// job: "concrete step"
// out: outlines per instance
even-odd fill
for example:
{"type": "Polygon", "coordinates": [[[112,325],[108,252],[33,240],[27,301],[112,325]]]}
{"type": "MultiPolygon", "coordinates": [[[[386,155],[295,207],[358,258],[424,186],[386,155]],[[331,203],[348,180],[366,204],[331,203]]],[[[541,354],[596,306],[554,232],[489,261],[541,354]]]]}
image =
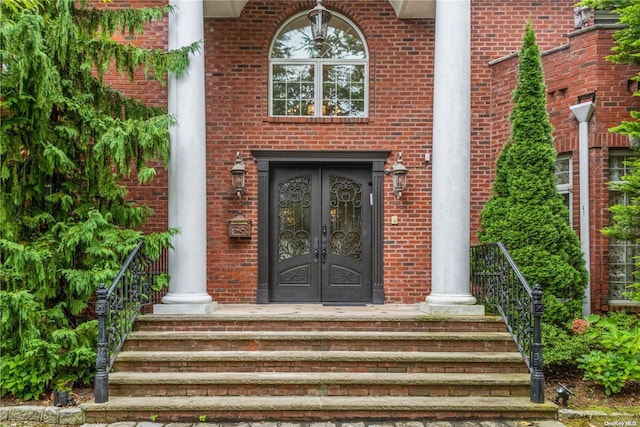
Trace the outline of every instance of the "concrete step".
{"type": "Polygon", "coordinates": [[[384,311],[360,312],[351,309],[343,311],[307,311],[301,306],[300,311],[292,313],[268,312],[218,311],[205,315],[142,315],[138,317],[134,326],[136,331],[238,331],[261,330],[273,331],[277,330],[296,331],[342,331],[346,330],[359,331],[385,331],[480,332],[505,332],[506,328],[501,318],[496,316],[427,316],[416,310],[405,312],[384,311]]]}
{"type": "Polygon", "coordinates": [[[317,305],[270,305],[226,306],[208,315],[144,315],[139,317],[123,351],[117,357],[110,378],[110,400],[104,404],[84,404],[87,423],[126,421],[187,422],[263,422],[382,421],[500,419],[557,419],[557,406],[530,403],[530,374],[502,320],[491,316],[442,317],[422,315],[415,306],[324,307],[317,305]]]}
{"type": "Polygon", "coordinates": [[[378,372],[451,373],[456,372],[479,373],[524,373],[528,372],[521,355],[516,352],[424,352],[366,351],[125,351],[118,355],[114,365],[115,372],[131,371],[150,372],[227,372],[235,371],[254,372],[298,372],[302,371],[315,372],[378,372]]]}
{"type": "Polygon", "coordinates": [[[192,372],[146,373],[117,372],[110,375],[110,396],[263,396],[267,395],[280,396],[432,396],[530,396],[530,374],[519,374],[393,373],[329,372],[236,372],[196,373],[192,372]]]}
{"type": "Polygon", "coordinates": [[[124,351],[142,350],[147,351],[206,350],[256,350],[273,351],[278,350],[349,351],[471,351],[475,352],[482,351],[496,352],[501,351],[515,351],[516,347],[509,332],[458,332],[454,334],[447,332],[420,331],[416,332],[396,331],[289,331],[273,330],[257,331],[198,331],[194,332],[176,331],[134,331],[125,343],[124,351]]]}
{"type": "Polygon", "coordinates": [[[479,396],[447,397],[367,396],[362,397],[348,396],[257,396],[219,397],[199,396],[178,398],[153,396],[149,397],[113,397],[105,404],[84,403],[80,406],[85,410],[85,422],[90,423],[99,423],[123,421],[148,421],[152,419],[157,422],[197,422],[204,419],[217,422],[257,420],[268,421],[292,421],[387,420],[393,420],[508,419],[525,419],[529,420],[556,419],[557,407],[551,403],[533,404],[528,397],[491,397],[479,396]]]}

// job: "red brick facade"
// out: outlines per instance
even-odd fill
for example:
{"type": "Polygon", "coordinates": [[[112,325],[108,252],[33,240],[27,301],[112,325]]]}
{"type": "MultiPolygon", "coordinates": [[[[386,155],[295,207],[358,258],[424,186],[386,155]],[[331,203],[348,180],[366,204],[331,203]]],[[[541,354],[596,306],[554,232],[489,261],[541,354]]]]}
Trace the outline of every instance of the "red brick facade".
{"type": "MultiPolygon", "coordinates": [[[[326,7],[351,19],[361,29],[369,48],[369,117],[365,119],[308,119],[270,118],[268,114],[268,57],[271,40],[285,21],[298,12],[312,9],[315,1],[250,0],[238,19],[205,19],[205,76],[206,80],[208,291],[220,303],[256,303],[257,277],[257,171],[250,150],[392,150],[386,166],[391,166],[400,150],[409,172],[409,183],[401,199],[393,198],[390,177],[384,180],[384,288],[386,302],[411,303],[423,301],[430,291],[431,251],[431,166],[423,161],[432,146],[433,75],[435,20],[400,20],[387,0],[324,1],[326,7]],[[239,150],[248,168],[246,195],[238,201],[232,189],[229,171],[239,150]],[[254,222],[251,239],[229,239],[226,222],[240,210],[254,222]],[[398,225],[391,225],[390,216],[398,217],[398,225]]],[[[607,224],[607,161],[610,148],[628,146],[627,140],[606,130],[629,116],[630,109],[640,109],[640,99],[633,97],[628,81],[638,70],[611,64],[604,59],[611,46],[613,29],[594,27],[574,31],[572,1],[548,1],[532,2],[505,0],[488,2],[472,1],[472,47],[471,117],[472,237],[477,232],[479,213],[490,194],[496,158],[510,131],[506,118],[511,108],[511,94],[516,82],[517,55],[511,55],[520,48],[526,21],[531,18],[543,56],[548,92],[548,106],[558,152],[572,154],[574,223],[578,230],[578,124],[569,108],[584,93],[596,91],[596,110],[590,123],[591,253],[592,307],[594,311],[607,310],[607,243],[599,230],[607,224]]],[[[166,171],[162,171],[154,184],[140,189],[132,185],[132,197],[156,210],[150,229],[167,227],[166,171]]],[[[125,85],[128,93],[157,105],[166,105],[166,88],[154,83],[144,82],[133,86],[125,85]]],[[[166,20],[156,24],[137,40],[147,46],[163,47],[167,46],[166,20]]]]}

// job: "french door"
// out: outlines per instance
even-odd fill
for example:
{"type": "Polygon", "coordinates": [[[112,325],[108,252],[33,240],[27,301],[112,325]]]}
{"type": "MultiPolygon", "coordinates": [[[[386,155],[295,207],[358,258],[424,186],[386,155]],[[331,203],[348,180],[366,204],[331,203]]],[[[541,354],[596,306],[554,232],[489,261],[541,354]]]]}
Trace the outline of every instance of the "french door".
{"type": "Polygon", "coordinates": [[[269,301],[274,302],[316,302],[359,303],[372,302],[371,235],[372,222],[371,218],[372,208],[371,168],[320,166],[282,166],[273,168],[270,175],[269,202],[269,301]]]}

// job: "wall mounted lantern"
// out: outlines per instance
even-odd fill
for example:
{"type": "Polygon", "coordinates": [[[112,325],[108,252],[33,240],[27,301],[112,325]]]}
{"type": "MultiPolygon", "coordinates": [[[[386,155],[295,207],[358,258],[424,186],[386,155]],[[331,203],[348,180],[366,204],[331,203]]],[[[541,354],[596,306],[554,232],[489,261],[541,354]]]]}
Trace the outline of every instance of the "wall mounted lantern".
{"type": "Polygon", "coordinates": [[[312,36],[317,49],[321,49],[327,35],[327,27],[332,15],[323,5],[323,0],[317,0],[317,4],[307,15],[311,23],[312,36]]]}
{"type": "Polygon", "coordinates": [[[239,199],[245,192],[245,177],[247,172],[246,167],[242,160],[240,156],[240,152],[237,152],[236,156],[236,160],[234,165],[231,170],[233,187],[239,199]]]}
{"type": "Polygon", "coordinates": [[[385,174],[391,174],[393,178],[393,193],[398,199],[402,196],[402,192],[406,187],[407,181],[407,177],[409,170],[403,165],[402,160],[402,153],[400,152],[391,170],[385,170],[385,174]]]}

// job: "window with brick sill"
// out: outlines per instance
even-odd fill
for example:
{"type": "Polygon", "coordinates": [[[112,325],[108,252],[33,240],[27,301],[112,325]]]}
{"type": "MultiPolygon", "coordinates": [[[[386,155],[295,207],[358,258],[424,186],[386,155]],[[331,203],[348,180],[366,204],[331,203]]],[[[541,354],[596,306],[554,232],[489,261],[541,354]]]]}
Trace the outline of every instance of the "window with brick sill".
{"type": "Polygon", "coordinates": [[[269,117],[308,118],[364,118],[368,116],[368,50],[364,39],[357,27],[344,17],[333,12],[326,39],[321,49],[317,49],[314,42],[306,13],[299,14],[283,25],[272,42],[270,51],[269,82],[269,117]]]}

